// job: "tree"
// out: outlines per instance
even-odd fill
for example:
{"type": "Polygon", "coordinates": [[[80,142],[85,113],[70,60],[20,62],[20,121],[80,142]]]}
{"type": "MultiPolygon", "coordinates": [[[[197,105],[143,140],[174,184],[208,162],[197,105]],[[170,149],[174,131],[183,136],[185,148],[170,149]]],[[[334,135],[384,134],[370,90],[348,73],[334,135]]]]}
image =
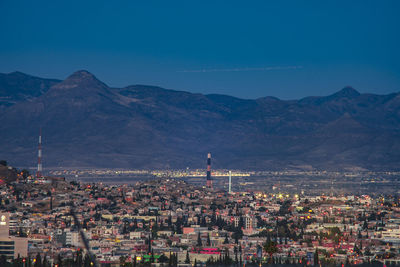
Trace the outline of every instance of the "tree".
{"type": "Polygon", "coordinates": [[[40,253],[39,252],[34,260],[34,267],[42,267],[42,261],[40,253]]]}
{"type": "Polygon", "coordinates": [[[225,234],[225,239],[223,243],[224,244],[229,244],[228,236],[229,235],[225,234]]]}
{"type": "Polygon", "coordinates": [[[278,250],[276,243],[272,241],[270,241],[265,243],[263,249],[264,247],[264,251],[269,254],[270,258],[269,260],[271,264],[272,262],[272,258],[273,254],[274,254],[279,251],[278,250]]]}
{"type": "Polygon", "coordinates": [[[350,262],[348,257],[346,257],[345,267],[346,265],[346,267],[351,266],[350,262]]]}
{"type": "Polygon", "coordinates": [[[61,254],[58,254],[57,261],[57,263],[59,267],[62,267],[62,261],[61,254]]]}
{"type": "Polygon", "coordinates": [[[363,226],[363,230],[369,229],[368,228],[368,224],[366,220],[364,220],[363,226]]]}
{"type": "Polygon", "coordinates": [[[185,262],[186,264],[190,264],[189,250],[187,250],[185,262]]]}
{"type": "Polygon", "coordinates": [[[30,176],[29,170],[25,169],[24,169],[20,172],[22,172],[22,175],[24,179],[27,179],[28,176],[30,176]]]}
{"type": "Polygon", "coordinates": [[[20,256],[20,254],[18,254],[17,258],[13,260],[13,266],[18,267],[22,267],[23,265],[22,260],[20,256]]]}
{"type": "Polygon", "coordinates": [[[316,249],[314,255],[314,266],[317,266],[319,264],[319,260],[318,249],[316,249]]]}
{"type": "Polygon", "coordinates": [[[75,264],[78,266],[82,266],[83,261],[82,252],[79,248],[76,253],[75,264]]]}
{"type": "Polygon", "coordinates": [[[0,266],[6,266],[7,264],[7,260],[5,255],[1,255],[0,260],[0,266]]]}
{"type": "Polygon", "coordinates": [[[167,263],[169,261],[168,257],[167,257],[163,254],[159,257],[158,262],[163,263],[167,263]]]}
{"type": "Polygon", "coordinates": [[[234,238],[236,244],[240,243],[239,242],[239,238],[240,240],[243,236],[243,231],[240,227],[236,227],[238,228],[235,228],[235,230],[232,235],[232,238],[234,238]]]}
{"type": "Polygon", "coordinates": [[[353,246],[353,251],[358,254],[361,254],[361,252],[359,248],[355,242],[354,248],[353,246]]]}
{"type": "Polygon", "coordinates": [[[238,263],[238,249],[236,245],[234,248],[235,259],[235,263],[238,263]]]}
{"type": "Polygon", "coordinates": [[[201,237],[199,232],[198,234],[197,245],[198,247],[202,247],[202,242],[201,237]]]}
{"type": "Polygon", "coordinates": [[[174,254],[174,258],[173,256],[174,261],[173,262],[173,266],[178,266],[178,256],[175,252],[174,254]]]}
{"type": "Polygon", "coordinates": [[[150,235],[149,235],[147,240],[148,244],[148,253],[151,253],[152,249],[152,245],[151,247],[152,243],[151,245],[152,241],[150,235]]]}
{"type": "Polygon", "coordinates": [[[158,228],[158,224],[156,221],[151,229],[152,233],[152,237],[153,239],[157,239],[158,235],[159,227],[158,228]]]}
{"type": "Polygon", "coordinates": [[[43,259],[42,266],[45,267],[49,267],[49,261],[48,263],[47,258],[45,254],[43,259]]]}
{"type": "MultiPolygon", "coordinates": [[[[89,254],[90,253],[86,253],[85,257],[84,258],[84,267],[91,267],[92,260],[89,254]]],[[[125,262],[125,258],[123,262],[124,264],[125,262]]],[[[120,257],[120,261],[121,263],[121,259],[120,257]]],[[[122,255],[121,257],[123,257],[122,255]]],[[[123,264],[122,266],[124,266],[123,264]]]]}
{"type": "Polygon", "coordinates": [[[361,230],[359,230],[358,233],[357,238],[360,239],[362,238],[361,230]]]}

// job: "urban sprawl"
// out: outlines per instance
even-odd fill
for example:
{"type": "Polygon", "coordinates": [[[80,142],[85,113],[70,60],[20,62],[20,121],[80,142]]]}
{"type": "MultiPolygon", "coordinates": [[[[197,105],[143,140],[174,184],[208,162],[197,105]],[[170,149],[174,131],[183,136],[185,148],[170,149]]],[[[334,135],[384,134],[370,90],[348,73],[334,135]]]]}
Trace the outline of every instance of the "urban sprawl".
{"type": "Polygon", "coordinates": [[[3,184],[0,190],[0,266],[15,263],[9,266],[131,266],[153,265],[174,266],[218,266],[227,265],[236,266],[277,264],[327,266],[349,266],[355,264],[395,265],[400,261],[400,203],[398,197],[383,195],[348,195],[332,194],[312,195],[302,192],[295,194],[283,191],[269,192],[255,190],[238,192],[212,187],[212,182],[207,182],[207,186],[194,185],[180,179],[158,178],[127,185],[117,185],[68,181],[58,178],[38,178],[21,174],[15,182],[3,184]]]}

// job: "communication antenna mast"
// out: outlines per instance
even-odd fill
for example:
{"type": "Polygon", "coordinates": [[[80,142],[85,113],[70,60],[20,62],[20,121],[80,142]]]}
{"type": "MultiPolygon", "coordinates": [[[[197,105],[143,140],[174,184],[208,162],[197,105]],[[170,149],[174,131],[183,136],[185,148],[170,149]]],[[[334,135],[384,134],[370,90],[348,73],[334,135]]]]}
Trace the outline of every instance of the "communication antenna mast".
{"type": "Polygon", "coordinates": [[[233,172],[229,171],[229,180],[228,191],[230,195],[232,192],[232,179],[231,181],[232,177],[232,173],[233,172]]]}
{"type": "Polygon", "coordinates": [[[207,188],[212,188],[213,186],[213,182],[211,176],[211,153],[208,153],[207,158],[207,171],[206,184],[207,188]]]}
{"type": "Polygon", "coordinates": [[[38,159],[37,172],[36,174],[37,178],[42,177],[42,130],[41,127],[39,132],[38,149],[38,159]]]}

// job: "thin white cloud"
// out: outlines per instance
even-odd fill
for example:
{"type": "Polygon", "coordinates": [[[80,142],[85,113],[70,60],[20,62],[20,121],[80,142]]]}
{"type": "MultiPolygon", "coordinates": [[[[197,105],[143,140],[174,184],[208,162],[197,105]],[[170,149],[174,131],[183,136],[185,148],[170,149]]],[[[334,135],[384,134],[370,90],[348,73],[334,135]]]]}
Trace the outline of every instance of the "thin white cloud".
{"type": "Polygon", "coordinates": [[[301,69],[304,67],[302,66],[271,66],[269,67],[264,67],[252,68],[248,67],[244,68],[236,68],[216,69],[208,69],[188,70],[181,70],[177,72],[186,73],[201,73],[220,72],[238,72],[257,71],[262,71],[281,70],[292,70],[301,69]]]}

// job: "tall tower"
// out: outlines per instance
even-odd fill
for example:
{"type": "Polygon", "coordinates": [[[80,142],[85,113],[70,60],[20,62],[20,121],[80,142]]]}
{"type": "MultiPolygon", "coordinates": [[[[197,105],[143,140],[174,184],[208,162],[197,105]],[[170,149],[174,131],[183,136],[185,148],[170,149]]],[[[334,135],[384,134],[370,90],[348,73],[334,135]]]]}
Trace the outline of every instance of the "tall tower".
{"type": "Polygon", "coordinates": [[[40,127],[39,139],[38,148],[38,158],[37,175],[36,173],[37,178],[42,177],[42,146],[42,132],[40,127]]]}
{"type": "Polygon", "coordinates": [[[233,172],[229,171],[229,180],[228,191],[230,195],[232,193],[231,186],[231,181],[232,183],[231,178],[232,173],[233,172]]]}
{"type": "Polygon", "coordinates": [[[206,185],[208,188],[212,188],[213,187],[212,183],[211,172],[211,153],[208,153],[207,160],[207,180],[206,185]]]}

